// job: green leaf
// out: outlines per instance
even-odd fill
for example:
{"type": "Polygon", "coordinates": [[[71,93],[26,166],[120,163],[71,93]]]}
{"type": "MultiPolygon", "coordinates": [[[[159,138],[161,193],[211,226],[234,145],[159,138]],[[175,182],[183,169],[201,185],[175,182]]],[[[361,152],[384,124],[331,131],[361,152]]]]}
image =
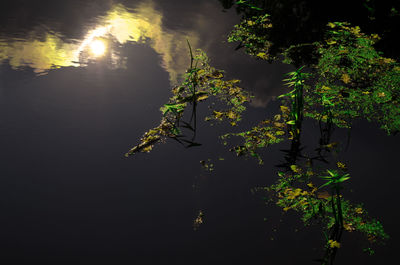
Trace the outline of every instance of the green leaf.
{"type": "Polygon", "coordinates": [[[322,189],[321,188],[332,184],[332,182],[330,181],[320,186],[318,189],[322,189]]]}
{"type": "Polygon", "coordinates": [[[334,171],[332,171],[328,169],[327,172],[333,177],[337,176],[337,173],[334,171]]]}

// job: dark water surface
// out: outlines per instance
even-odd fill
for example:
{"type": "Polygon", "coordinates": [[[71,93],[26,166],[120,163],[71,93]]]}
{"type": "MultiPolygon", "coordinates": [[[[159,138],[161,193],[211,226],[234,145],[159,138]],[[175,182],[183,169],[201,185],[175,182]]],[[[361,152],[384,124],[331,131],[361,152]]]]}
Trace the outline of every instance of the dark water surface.
{"type": "MultiPolygon", "coordinates": [[[[279,150],[286,146],[275,146],[265,153],[265,166],[259,167],[256,161],[239,159],[225,149],[216,138],[228,128],[223,125],[211,127],[201,123],[198,135],[203,147],[187,149],[171,142],[156,147],[152,153],[125,158],[124,153],[135,144],[146,130],[157,125],[161,116],[159,109],[169,98],[171,89],[190,64],[186,39],[193,47],[205,50],[211,59],[211,65],[226,70],[228,78],[238,78],[256,97],[248,109],[246,129],[258,121],[273,114],[278,103],[270,100],[282,92],[282,75],[293,69],[287,66],[256,61],[234,49],[236,45],[225,42],[227,35],[240,18],[232,9],[224,12],[221,3],[213,0],[191,1],[76,1],[20,1],[0,1],[0,264],[262,264],[312,264],[312,259],[320,257],[322,237],[316,229],[304,228],[295,214],[281,214],[280,209],[265,206],[260,194],[252,194],[251,188],[273,183],[276,170],[274,166],[284,159],[279,150]],[[201,169],[199,160],[224,158],[211,174],[201,169]],[[195,232],[192,223],[201,209],[204,213],[204,223],[195,232]]],[[[387,136],[374,125],[359,121],[353,130],[349,150],[342,155],[342,159],[349,162],[353,189],[347,196],[357,202],[364,202],[371,215],[379,218],[392,238],[385,247],[378,247],[376,256],[368,257],[356,247],[362,239],[346,236],[336,264],[378,264],[396,256],[399,232],[397,225],[398,165],[399,138],[387,136]]],[[[310,146],[317,143],[317,135],[305,129],[304,142],[310,146]]],[[[339,130],[335,136],[345,140],[346,133],[339,130]]],[[[205,106],[199,110],[200,116],[207,110],[205,106]]]]}

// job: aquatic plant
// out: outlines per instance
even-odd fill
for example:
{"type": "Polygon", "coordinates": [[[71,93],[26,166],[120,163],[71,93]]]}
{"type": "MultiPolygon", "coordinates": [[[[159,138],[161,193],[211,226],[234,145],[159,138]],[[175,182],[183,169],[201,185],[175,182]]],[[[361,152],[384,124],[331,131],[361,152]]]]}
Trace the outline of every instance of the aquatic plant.
{"type": "MultiPolygon", "coordinates": [[[[295,45],[272,56],[263,53],[271,49],[271,42],[266,34],[253,30],[254,24],[259,28],[272,28],[271,21],[262,20],[264,15],[242,21],[233,31],[229,38],[230,41],[240,41],[249,55],[268,61],[283,59],[284,63],[296,64],[299,60],[298,54],[302,54],[305,46],[310,52],[313,59],[307,66],[308,74],[301,74],[302,67],[290,74],[288,85],[295,86],[292,91],[279,97],[287,100],[290,110],[290,120],[285,123],[293,126],[290,131],[292,144],[287,157],[288,163],[283,165],[291,174],[280,172],[277,184],[265,188],[276,193],[275,202],[286,211],[291,209],[303,212],[303,221],[307,222],[316,217],[325,224],[326,251],[324,257],[320,260],[322,264],[332,264],[339,247],[343,229],[350,232],[357,230],[365,234],[370,241],[384,240],[388,238],[380,223],[366,215],[360,216],[361,212],[366,213],[360,206],[353,206],[349,201],[345,200],[340,192],[343,182],[349,179],[349,173],[339,174],[337,170],[326,169],[327,175],[320,177],[327,181],[317,189],[311,179],[315,174],[310,167],[305,175],[296,161],[298,157],[308,157],[300,152],[300,131],[303,116],[315,119],[319,122],[321,130],[319,157],[307,158],[311,162],[316,158],[326,161],[321,155],[321,150],[333,147],[337,144],[329,142],[332,126],[350,128],[355,118],[364,118],[369,121],[377,121],[388,134],[399,132],[400,106],[398,100],[400,73],[396,60],[384,57],[372,47],[380,38],[375,34],[369,35],[362,33],[359,27],[352,27],[348,22],[328,22],[328,29],[323,40],[318,42],[295,45]],[[320,199],[316,192],[327,185],[331,188],[330,195],[320,199]],[[308,190],[304,190],[304,182],[307,182],[308,190]]],[[[243,137],[244,142],[248,144],[248,132],[234,135],[243,137]]],[[[264,138],[262,136],[251,141],[255,142],[264,138]]],[[[250,150],[251,155],[256,152],[255,147],[250,150]]],[[[258,148],[266,147],[258,144],[258,148]]]]}
{"type": "Polygon", "coordinates": [[[183,82],[172,89],[173,96],[170,98],[168,103],[161,107],[162,117],[160,125],[146,132],[141,139],[140,143],[131,148],[125,155],[129,156],[139,152],[147,152],[151,151],[155,144],[165,141],[168,138],[175,140],[186,147],[200,146],[202,144],[195,142],[196,130],[196,107],[198,103],[205,101],[211,97],[216,99],[225,105],[225,109],[214,109],[210,107],[211,112],[205,119],[209,121],[221,121],[226,118],[232,126],[236,126],[241,119],[241,113],[246,109],[244,104],[250,100],[250,94],[236,85],[241,81],[236,79],[230,80],[224,80],[224,75],[223,71],[210,66],[208,56],[198,48],[193,55],[190,44],[188,43],[191,61],[190,66],[184,76],[183,82]],[[184,112],[190,104],[192,107],[192,113],[189,121],[183,121],[184,112]],[[188,137],[181,131],[185,129],[192,133],[192,137],[188,137]]]}
{"type": "MultiPolygon", "coordinates": [[[[227,133],[221,136],[224,145],[228,146],[230,137],[242,137],[243,143],[231,148],[235,155],[257,157],[259,164],[263,163],[259,150],[284,141],[290,141],[291,145],[285,156],[286,162],[282,164],[275,184],[261,189],[269,192],[271,200],[285,212],[291,210],[302,213],[302,221],[307,225],[315,224],[320,225],[324,236],[324,255],[319,261],[323,264],[333,264],[337,252],[340,247],[343,232],[357,231],[364,234],[369,242],[382,242],[389,238],[380,222],[370,216],[361,204],[355,204],[344,198],[342,191],[344,184],[351,178],[346,166],[342,161],[336,161],[337,168],[314,166],[315,161],[327,162],[333,158],[328,155],[338,144],[331,141],[331,135],[334,127],[350,128],[355,118],[363,118],[369,121],[376,121],[389,135],[400,131],[400,106],[399,102],[400,74],[400,67],[394,59],[384,57],[373,46],[380,39],[378,35],[362,33],[360,27],[354,27],[345,22],[328,22],[325,36],[320,41],[293,45],[284,49],[272,50],[273,45],[269,38],[273,27],[269,15],[264,14],[244,19],[234,29],[227,40],[240,42],[239,46],[245,47],[245,52],[256,58],[270,62],[279,60],[296,66],[297,70],[287,74],[286,86],[293,89],[277,98],[281,101],[280,112],[269,119],[265,119],[251,129],[237,133],[227,133]],[[311,118],[319,123],[321,136],[316,155],[303,153],[301,146],[302,125],[304,118],[311,118]],[[308,59],[304,60],[300,57],[305,51],[309,51],[308,59]],[[299,67],[298,62],[308,62],[303,66],[299,67]]],[[[200,146],[195,140],[197,104],[204,102],[213,97],[226,105],[225,109],[216,109],[212,105],[206,121],[220,121],[227,120],[233,126],[237,126],[250,99],[249,93],[237,86],[239,80],[223,80],[224,72],[210,66],[208,56],[202,51],[197,49],[193,55],[189,42],[190,63],[182,84],[172,89],[173,97],[161,108],[162,116],[160,125],[146,132],[138,145],[134,146],[126,155],[129,156],[139,152],[149,152],[155,144],[169,138],[174,139],[186,147],[200,146]],[[190,121],[184,121],[184,113],[191,109],[190,121]],[[190,131],[193,136],[184,135],[183,130],[190,131]]],[[[200,162],[207,171],[213,171],[214,165],[208,160],[200,162]]],[[[203,212],[201,211],[193,224],[196,230],[203,221],[203,212]]],[[[261,11],[247,1],[239,1],[238,4],[261,11]]],[[[368,253],[373,253],[372,248],[367,248],[368,253]]]]}

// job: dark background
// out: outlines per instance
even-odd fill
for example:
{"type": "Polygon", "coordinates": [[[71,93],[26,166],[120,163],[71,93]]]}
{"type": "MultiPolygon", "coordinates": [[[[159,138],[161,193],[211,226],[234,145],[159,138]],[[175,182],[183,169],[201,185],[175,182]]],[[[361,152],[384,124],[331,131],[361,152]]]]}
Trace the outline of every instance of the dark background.
{"type": "MultiPolygon", "coordinates": [[[[202,147],[185,149],[173,142],[158,146],[151,153],[125,158],[124,153],[137,142],[146,130],[158,124],[161,116],[159,109],[170,97],[169,75],[160,65],[160,56],[148,45],[130,43],[121,48],[127,59],[127,69],[110,69],[106,64],[96,63],[77,68],[71,67],[52,70],[46,75],[38,76],[28,67],[13,71],[5,60],[0,67],[0,264],[265,264],[311,264],[313,259],[320,257],[323,237],[317,228],[305,228],[295,213],[282,214],[280,209],[272,205],[266,206],[262,198],[264,194],[250,192],[255,187],[273,184],[277,169],[273,166],[283,161],[282,149],[289,146],[288,142],[265,151],[265,166],[258,166],[257,161],[237,158],[222,146],[217,136],[232,129],[225,125],[210,126],[201,122],[198,134],[202,147]],[[202,169],[198,161],[209,158],[218,161],[212,174],[202,169]],[[204,212],[204,223],[197,231],[193,231],[193,221],[200,210],[204,212]]],[[[377,246],[376,255],[369,257],[361,251],[364,241],[361,235],[345,233],[336,264],[380,264],[397,256],[399,230],[397,225],[398,211],[398,151],[400,144],[399,137],[388,136],[374,124],[357,120],[351,133],[350,147],[339,156],[348,165],[352,177],[345,192],[349,199],[364,203],[371,216],[380,219],[391,238],[385,246],[377,246]]],[[[192,30],[200,36],[199,48],[204,48],[211,58],[211,64],[227,71],[227,76],[242,79],[242,84],[256,95],[255,103],[249,106],[242,128],[248,128],[263,118],[273,116],[279,103],[270,99],[282,92],[282,76],[290,67],[253,60],[241,51],[234,51],[236,44],[226,44],[226,36],[240,17],[233,9],[225,10],[218,1],[199,1],[156,1],[156,7],[163,15],[163,25],[170,30],[192,30]]],[[[116,1],[2,1],[0,5],[0,39],[24,36],[36,28],[45,26],[63,34],[65,38],[78,39],[85,34],[84,26],[95,22],[94,18],[107,12],[116,1]]],[[[307,120],[302,143],[311,151],[317,143],[316,124],[307,120]]],[[[340,141],[346,140],[346,131],[337,130],[333,136],[340,141]]],[[[208,109],[204,106],[199,109],[200,120],[208,109]]],[[[135,7],[136,1],[120,1],[129,6],[135,7]]]]}

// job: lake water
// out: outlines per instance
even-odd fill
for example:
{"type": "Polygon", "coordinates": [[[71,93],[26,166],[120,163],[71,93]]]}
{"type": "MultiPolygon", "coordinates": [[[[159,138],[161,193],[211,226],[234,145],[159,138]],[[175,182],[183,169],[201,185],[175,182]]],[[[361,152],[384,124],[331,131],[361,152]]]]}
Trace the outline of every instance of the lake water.
{"type": "MultiPolygon", "coordinates": [[[[137,143],[144,132],[157,125],[161,117],[160,107],[169,99],[171,87],[177,84],[190,63],[187,39],[193,48],[200,48],[207,52],[213,66],[225,70],[227,77],[242,79],[241,85],[253,93],[255,97],[248,110],[243,128],[248,128],[260,120],[273,115],[278,103],[272,99],[283,92],[282,79],[284,73],[293,70],[291,66],[256,61],[235,48],[237,44],[227,43],[227,36],[240,18],[233,9],[224,10],[220,2],[213,0],[191,1],[174,0],[170,1],[24,1],[1,2],[0,32],[0,264],[6,264],[229,264],[307,264],[320,257],[322,237],[318,229],[305,228],[295,214],[282,214],[279,208],[263,203],[263,194],[253,193],[252,188],[273,183],[275,179],[276,165],[283,161],[283,150],[289,144],[271,147],[265,154],[265,166],[258,166],[257,161],[238,158],[223,147],[217,136],[231,130],[227,125],[209,126],[205,123],[199,123],[198,140],[203,146],[187,149],[171,141],[155,148],[151,154],[140,154],[127,158],[123,155],[137,143]],[[201,168],[199,160],[216,160],[214,171],[210,173],[201,168]],[[193,222],[200,211],[204,212],[204,222],[197,230],[193,229],[193,222]]],[[[399,137],[388,137],[373,124],[360,121],[355,123],[348,151],[342,154],[342,159],[349,162],[352,176],[350,198],[357,202],[364,202],[371,215],[379,218],[392,238],[385,247],[378,247],[376,256],[368,257],[355,247],[361,242],[360,236],[344,236],[343,247],[337,258],[337,264],[378,264],[387,259],[397,257],[399,231],[397,224],[398,150],[400,146],[399,137]]],[[[318,135],[305,129],[304,142],[311,150],[317,142],[318,135]]],[[[199,117],[204,117],[207,107],[199,107],[199,117]]],[[[346,137],[346,132],[338,130],[335,137],[346,137]]],[[[317,126],[309,121],[309,128],[317,126]]]]}

